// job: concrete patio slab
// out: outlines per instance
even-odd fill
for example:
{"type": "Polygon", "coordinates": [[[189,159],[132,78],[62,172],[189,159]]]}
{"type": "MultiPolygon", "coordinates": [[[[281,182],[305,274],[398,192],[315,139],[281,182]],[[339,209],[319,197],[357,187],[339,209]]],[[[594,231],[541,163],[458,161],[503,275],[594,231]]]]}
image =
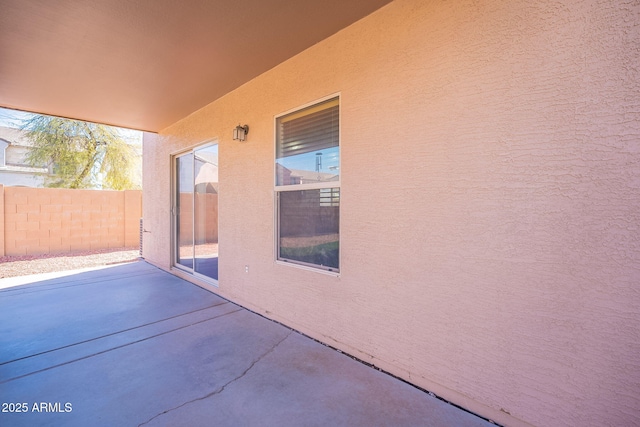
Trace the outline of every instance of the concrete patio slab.
{"type": "Polygon", "coordinates": [[[142,261],[53,279],[0,290],[0,426],[239,426],[336,426],[491,426],[489,422],[439,400],[399,380],[369,367],[281,325],[270,321],[142,261]]]}

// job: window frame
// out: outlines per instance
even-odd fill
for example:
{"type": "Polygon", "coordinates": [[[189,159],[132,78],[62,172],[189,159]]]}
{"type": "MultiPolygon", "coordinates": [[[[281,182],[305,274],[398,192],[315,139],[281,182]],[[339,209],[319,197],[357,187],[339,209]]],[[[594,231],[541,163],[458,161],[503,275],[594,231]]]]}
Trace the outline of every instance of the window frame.
{"type": "MultiPolygon", "coordinates": [[[[318,190],[338,188],[340,195],[338,200],[341,200],[342,191],[341,186],[342,164],[342,152],[341,148],[342,134],[342,101],[340,93],[334,93],[283,112],[274,116],[273,172],[274,204],[274,258],[276,264],[290,266],[306,270],[325,274],[333,276],[340,276],[341,266],[341,249],[338,250],[338,268],[319,265],[280,257],[280,193],[287,192],[309,190],[318,190]],[[338,181],[330,181],[309,183],[278,185],[277,159],[278,131],[278,120],[283,117],[296,113],[334,99],[338,100],[338,111],[338,181]]],[[[338,243],[340,246],[341,225],[341,221],[338,220],[338,243]]],[[[340,211],[338,211],[338,219],[340,218],[340,211]]]]}

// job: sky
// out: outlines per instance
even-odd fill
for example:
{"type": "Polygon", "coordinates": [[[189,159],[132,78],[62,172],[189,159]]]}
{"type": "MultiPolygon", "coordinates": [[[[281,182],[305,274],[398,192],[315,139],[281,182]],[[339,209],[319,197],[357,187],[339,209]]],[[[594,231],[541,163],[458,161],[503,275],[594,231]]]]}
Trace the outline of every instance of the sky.
{"type": "Polygon", "coordinates": [[[15,110],[11,110],[3,108],[0,108],[0,126],[16,128],[20,127],[21,121],[30,118],[33,114],[23,112],[15,110]]]}
{"type": "MultiPolygon", "coordinates": [[[[2,108],[0,106],[0,126],[15,128],[19,128],[24,120],[31,118],[34,114],[20,111],[2,108]]],[[[134,144],[142,144],[142,132],[128,129],[118,128],[122,136],[134,144]]]]}
{"type": "Polygon", "coordinates": [[[316,171],[316,154],[318,152],[323,154],[321,162],[321,166],[319,172],[339,174],[339,151],[338,147],[331,147],[326,149],[314,151],[307,153],[280,158],[276,159],[276,162],[289,169],[312,171],[316,171]]]}

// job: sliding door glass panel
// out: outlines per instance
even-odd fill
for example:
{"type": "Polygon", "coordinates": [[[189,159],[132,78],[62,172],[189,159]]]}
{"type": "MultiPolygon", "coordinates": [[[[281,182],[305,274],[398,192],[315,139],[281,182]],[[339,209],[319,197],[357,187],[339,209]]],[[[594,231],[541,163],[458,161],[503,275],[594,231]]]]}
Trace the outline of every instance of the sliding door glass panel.
{"type": "Polygon", "coordinates": [[[194,260],[194,271],[205,276],[218,280],[218,146],[214,145],[194,150],[194,243],[195,247],[194,260]]]}
{"type": "Polygon", "coordinates": [[[194,231],[193,222],[194,187],[193,154],[189,153],[176,158],[176,188],[177,192],[176,197],[176,227],[177,263],[190,269],[193,268],[194,249],[193,232],[194,231]]]}

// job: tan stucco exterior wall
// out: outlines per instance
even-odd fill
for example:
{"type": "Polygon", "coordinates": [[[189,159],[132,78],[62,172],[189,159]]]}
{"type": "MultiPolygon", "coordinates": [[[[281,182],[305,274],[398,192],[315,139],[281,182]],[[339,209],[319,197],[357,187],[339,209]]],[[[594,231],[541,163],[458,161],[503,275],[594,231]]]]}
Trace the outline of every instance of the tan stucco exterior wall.
{"type": "Polygon", "coordinates": [[[3,199],[0,203],[0,220],[3,224],[1,233],[4,256],[50,254],[78,251],[139,246],[139,223],[142,212],[142,194],[140,190],[115,191],[16,187],[0,187],[0,195],[3,199]]]}
{"type": "Polygon", "coordinates": [[[266,73],[156,135],[145,135],[144,184],[145,258],[168,269],[170,262],[170,153],[214,138],[220,142],[219,226],[221,295],[343,350],[482,415],[508,425],[567,426],[640,425],[640,147],[640,3],[631,1],[442,1],[398,0],[266,73]],[[274,263],[274,115],[335,93],[341,94],[341,272],[339,278],[274,263]],[[251,126],[247,142],[232,141],[232,130],[239,122],[251,126]]]}

